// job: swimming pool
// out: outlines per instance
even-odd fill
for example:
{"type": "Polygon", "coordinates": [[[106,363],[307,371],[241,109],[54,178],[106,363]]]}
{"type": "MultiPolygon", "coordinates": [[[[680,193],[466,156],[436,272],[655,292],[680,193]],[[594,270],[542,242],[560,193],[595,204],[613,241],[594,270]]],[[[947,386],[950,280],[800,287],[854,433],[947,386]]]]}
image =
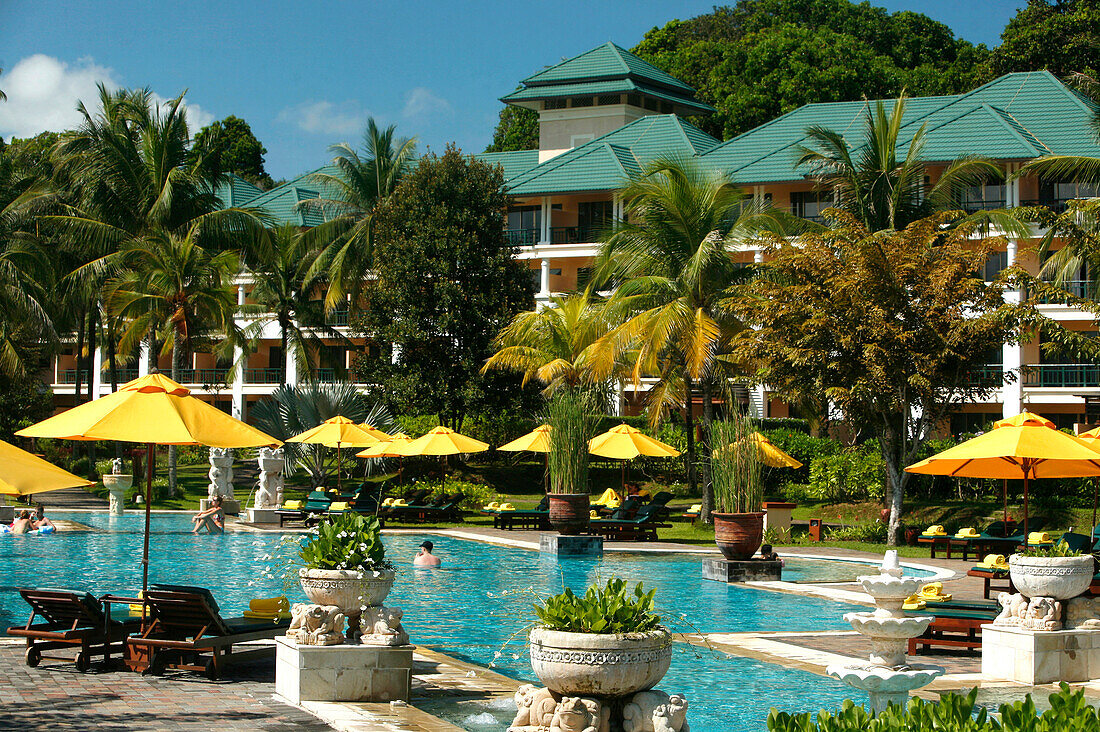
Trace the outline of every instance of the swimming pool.
{"type": "MultiPolygon", "coordinates": [[[[432,537],[445,564],[437,570],[413,569],[409,564],[423,536],[386,535],[388,556],[400,569],[389,603],[404,608],[405,625],[415,643],[429,646],[523,680],[532,680],[521,630],[532,618],[530,593],[549,594],[561,591],[563,583],[577,590],[603,578],[618,576],[655,588],[659,610],[673,630],[724,631],[849,629],[840,616],[854,607],[818,599],[702,580],[699,555],[606,554],[603,558],[558,558],[528,550],[499,547],[444,536],[432,537]],[[519,631],[518,639],[505,646],[505,642],[519,631]]],[[[0,559],[6,569],[0,587],[0,627],[25,622],[27,611],[15,588],[27,586],[65,586],[101,593],[135,590],[140,584],[142,514],[134,512],[118,518],[96,513],[57,514],[92,526],[96,532],[65,532],[52,536],[0,536],[0,559]]],[[[696,732],[761,729],[771,706],[799,712],[834,706],[852,694],[850,689],[834,680],[774,665],[677,644],[673,666],[660,688],[685,694],[691,702],[690,722],[696,732]]],[[[226,612],[244,610],[250,598],[281,594],[281,582],[263,577],[264,556],[278,549],[279,534],[230,533],[216,536],[191,534],[188,515],[153,514],[149,581],[210,586],[226,612]]],[[[447,717],[472,730],[504,729],[482,712],[447,717]]],[[[785,578],[808,577],[817,565],[790,559],[785,578]]],[[[510,716],[510,709],[500,709],[500,720],[510,716]]],[[[292,601],[305,599],[297,589],[292,601]]]]}

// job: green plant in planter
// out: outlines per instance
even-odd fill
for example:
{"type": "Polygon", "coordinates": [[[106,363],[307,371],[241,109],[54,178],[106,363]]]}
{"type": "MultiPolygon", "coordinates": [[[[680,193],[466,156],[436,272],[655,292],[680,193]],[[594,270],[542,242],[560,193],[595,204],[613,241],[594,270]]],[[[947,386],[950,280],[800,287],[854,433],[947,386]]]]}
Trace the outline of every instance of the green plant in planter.
{"type": "Polygon", "coordinates": [[[760,451],[756,441],[756,430],[748,415],[738,415],[729,420],[713,422],[711,428],[711,445],[715,448],[711,462],[711,474],[716,510],[720,513],[746,513],[759,512],[762,506],[764,483],[762,477],[763,464],[760,458],[760,451]]]}
{"type": "Polygon", "coordinates": [[[1081,552],[1070,548],[1066,542],[1062,540],[1050,547],[1041,548],[1039,547],[1027,547],[1022,551],[1018,553],[1024,557],[1041,558],[1070,557],[1080,556],[1081,552]]]}
{"type": "Polygon", "coordinates": [[[594,421],[591,399],[583,390],[562,389],[549,400],[546,410],[546,421],[551,427],[548,463],[550,478],[550,492],[561,494],[585,494],[589,492],[588,483],[589,456],[588,441],[593,437],[594,421]]]}
{"type": "Polygon", "coordinates": [[[318,526],[315,535],[302,545],[298,554],[304,566],[309,569],[374,570],[391,569],[392,565],[385,557],[385,548],[381,540],[379,522],[375,516],[363,516],[355,512],[326,517],[318,526]]]}
{"type": "Polygon", "coordinates": [[[662,619],[653,612],[655,590],[644,591],[642,583],[637,584],[632,593],[628,592],[626,582],[621,579],[610,579],[604,587],[593,585],[581,596],[576,595],[567,587],[563,593],[547,598],[540,604],[533,605],[541,625],[551,630],[577,633],[612,634],[643,632],[656,628],[662,619]]]}

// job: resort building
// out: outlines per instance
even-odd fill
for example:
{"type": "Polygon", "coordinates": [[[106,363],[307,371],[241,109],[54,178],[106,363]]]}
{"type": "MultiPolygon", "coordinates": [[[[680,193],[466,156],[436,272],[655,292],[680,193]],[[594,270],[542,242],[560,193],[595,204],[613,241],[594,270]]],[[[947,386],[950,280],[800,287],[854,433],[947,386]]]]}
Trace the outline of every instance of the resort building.
{"type": "MultiPolygon", "coordinates": [[[[860,135],[869,101],[808,104],[723,143],[688,121],[714,112],[687,85],[610,42],[531,75],[501,101],[539,112],[539,149],[485,154],[478,157],[502,167],[513,202],[505,225],[520,259],[529,264],[541,306],[555,295],[581,289],[590,283],[597,236],[606,223],[622,216],[623,206],[615,191],[649,161],[659,157],[693,157],[720,170],[753,196],[812,220],[832,203],[797,166],[798,146],[805,143],[807,127],[820,126],[860,135]]],[[[1008,74],[965,94],[909,99],[900,138],[907,141],[922,126],[926,132],[927,180],[934,182],[949,162],[966,154],[998,160],[1010,174],[1028,161],[1047,154],[1100,155],[1100,145],[1091,125],[1097,107],[1047,72],[1008,74]]],[[[987,421],[1031,407],[1063,426],[1100,420],[1100,366],[1043,353],[1038,342],[1009,345],[991,355],[981,375],[998,384],[1003,371],[1015,375],[983,403],[967,405],[952,419],[952,432],[972,430],[987,421]]],[[[281,353],[277,330],[272,323],[256,352],[233,379],[228,364],[217,364],[209,354],[197,354],[183,381],[228,410],[247,416],[247,405],[285,380],[291,384],[307,375],[294,372],[292,354],[281,353]]],[[[309,227],[321,222],[321,213],[300,206],[319,192],[307,174],[265,193],[238,178],[226,185],[221,196],[226,205],[263,207],[279,221],[309,227]]],[[[1069,199],[1091,197],[1095,192],[1079,186],[1022,179],[973,187],[960,200],[961,208],[973,210],[1041,204],[1059,210],[1069,199]]],[[[1036,274],[1040,269],[1035,239],[1012,241],[987,262],[988,276],[1016,262],[1036,274]]],[[[333,342],[321,352],[313,379],[347,378],[355,348],[333,342]]],[[[71,402],[77,367],[72,350],[58,357],[48,377],[61,407],[71,402]]],[[[1057,302],[1040,307],[1070,329],[1097,333],[1092,315],[1057,302]]],[[[744,396],[758,416],[791,416],[788,406],[770,396],[765,385],[744,396]]],[[[83,365],[95,395],[109,392],[102,352],[83,365]]],[[[1091,291],[1091,273],[1084,271],[1068,286],[1076,295],[1091,291]]],[[[733,251],[730,256],[747,264],[761,260],[761,251],[733,251]]],[[[620,406],[627,412],[637,409],[637,396],[628,385],[620,406]]],[[[347,311],[338,311],[331,317],[334,328],[347,329],[347,311]]],[[[247,302],[248,284],[241,282],[239,300],[247,302]]]]}

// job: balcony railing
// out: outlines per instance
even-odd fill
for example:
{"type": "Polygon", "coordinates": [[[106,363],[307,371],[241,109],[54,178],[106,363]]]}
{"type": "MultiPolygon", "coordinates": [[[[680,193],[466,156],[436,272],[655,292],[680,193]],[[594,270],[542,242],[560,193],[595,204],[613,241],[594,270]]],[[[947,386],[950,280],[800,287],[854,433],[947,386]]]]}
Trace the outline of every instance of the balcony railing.
{"type": "Polygon", "coordinates": [[[987,211],[1004,208],[1007,202],[1003,200],[976,200],[959,202],[958,204],[961,209],[969,213],[981,211],[987,211]]]}
{"type": "Polygon", "coordinates": [[[1100,365],[1090,364],[1041,364],[1023,367],[1023,385],[1033,387],[1072,388],[1100,387],[1100,365]]]}
{"type": "Polygon", "coordinates": [[[327,368],[320,368],[313,371],[313,380],[320,383],[334,383],[337,379],[335,369],[327,368]]]}
{"type": "Polygon", "coordinates": [[[230,369],[226,368],[214,368],[212,369],[181,369],[178,373],[178,381],[183,384],[206,385],[222,384],[228,381],[230,373],[230,369]]]}
{"type": "Polygon", "coordinates": [[[970,377],[970,386],[978,388],[984,388],[999,387],[1004,383],[1003,368],[1002,364],[989,364],[978,366],[971,370],[970,377]]]}
{"type": "Polygon", "coordinates": [[[326,324],[330,326],[347,326],[349,322],[349,310],[346,308],[341,308],[326,313],[325,318],[326,324]]]}
{"type": "Polygon", "coordinates": [[[540,238],[540,228],[529,228],[527,229],[514,229],[506,230],[506,235],[510,244],[514,246],[527,246],[537,244],[540,238]]]}
{"type": "MultiPolygon", "coordinates": [[[[138,370],[133,368],[127,368],[125,369],[116,369],[116,377],[119,384],[123,384],[134,379],[138,378],[138,370]]],[[[76,369],[59,370],[56,383],[61,384],[76,384],[76,369]]],[[[91,374],[90,370],[82,369],[82,383],[88,383],[91,379],[91,374]]],[[[101,377],[102,384],[110,384],[110,370],[104,370],[101,377]]]]}
{"type": "MultiPolygon", "coordinates": [[[[1071,295],[1078,298],[1091,298],[1096,289],[1096,282],[1093,280],[1068,280],[1061,285],[1061,288],[1071,295]]],[[[1054,296],[1047,296],[1040,299],[1042,304],[1068,304],[1067,299],[1054,296]]]]}
{"type": "Polygon", "coordinates": [[[262,368],[260,369],[245,369],[244,376],[245,383],[252,384],[280,384],[284,383],[284,369],[278,368],[262,368]]]}
{"type": "MultiPolygon", "coordinates": [[[[557,244],[593,243],[599,239],[602,229],[590,226],[567,226],[563,227],[550,227],[550,243],[557,244]]],[[[541,240],[541,229],[515,229],[505,231],[511,245],[524,246],[539,244],[541,240]]]]}

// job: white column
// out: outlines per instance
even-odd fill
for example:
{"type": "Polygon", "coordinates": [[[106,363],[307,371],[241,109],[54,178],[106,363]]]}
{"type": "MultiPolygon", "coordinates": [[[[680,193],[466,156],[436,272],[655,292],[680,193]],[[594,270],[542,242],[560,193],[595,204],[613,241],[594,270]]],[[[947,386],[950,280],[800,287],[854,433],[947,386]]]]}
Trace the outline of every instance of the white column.
{"type": "Polygon", "coordinates": [[[550,293],[550,261],[546,258],[541,259],[540,278],[540,290],[539,295],[543,297],[548,297],[550,293]]]}
{"type": "MultiPolygon", "coordinates": [[[[244,419],[244,374],[245,368],[243,350],[240,346],[235,346],[233,356],[233,366],[234,372],[231,385],[232,392],[232,415],[238,419],[244,419]]],[[[239,284],[237,288],[237,303],[239,308],[245,304],[245,289],[243,284],[239,284]]]]}
{"type": "Polygon", "coordinates": [[[617,380],[612,398],[611,411],[612,409],[612,416],[623,416],[624,412],[625,391],[623,382],[617,380]]]}
{"type": "MultiPolygon", "coordinates": [[[[750,406],[754,417],[761,419],[768,417],[768,399],[765,385],[759,384],[752,388],[752,392],[750,396],[750,406]]],[[[758,248],[753,252],[754,263],[759,264],[764,261],[762,249],[758,248]]],[[[754,197],[757,196],[758,190],[762,190],[762,186],[756,186],[754,192],[754,197]]]]}
{"type": "Polygon", "coordinates": [[[297,347],[293,339],[288,340],[287,351],[285,355],[286,361],[286,383],[291,386],[296,386],[299,378],[298,372],[297,347]]]}
{"type": "Polygon", "coordinates": [[[138,368],[138,373],[139,377],[148,375],[149,371],[149,362],[151,345],[149,342],[148,338],[141,341],[138,368]]]}
{"type": "Polygon", "coordinates": [[[539,242],[542,244],[549,244],[551,240],[551,225],[552,205],[548,196],[544,196],[541,202],[540,231],[539,242]]]}
{"type": "Polygon", "coordinates": [[[102,373],[104,353],[102,347],[97,347],[93,354],[92,372],[90,377],[91,383],[91,399],[99,399],[102,382],[102,373]]]}
{"type": "MultiPolygon", "coordinates": [[[[1023,348],[1021,344],[1004,344],[1002,348],[1003,373],[1012,373],[1016,378],[1010,383],[1006,383],[1002,386],[1003,400],[1003,416],[1006,418],[1015,416],[1021,412],[1023,407],[1023,400],[1022,387],[1023,375],[1021,369],[1023,358],[1022,354],[1023,348]]],[[[1014,239],[1009,239],[1007,246],[1007,266],[1011,267],[1016,263],[1018,252],[1018,242],[1014,239]]],[[[1019,303],[1022,299],[1022,291],[1018,290],[1006,290],[1004,296],[1007,303],[1019,303]]]]}

